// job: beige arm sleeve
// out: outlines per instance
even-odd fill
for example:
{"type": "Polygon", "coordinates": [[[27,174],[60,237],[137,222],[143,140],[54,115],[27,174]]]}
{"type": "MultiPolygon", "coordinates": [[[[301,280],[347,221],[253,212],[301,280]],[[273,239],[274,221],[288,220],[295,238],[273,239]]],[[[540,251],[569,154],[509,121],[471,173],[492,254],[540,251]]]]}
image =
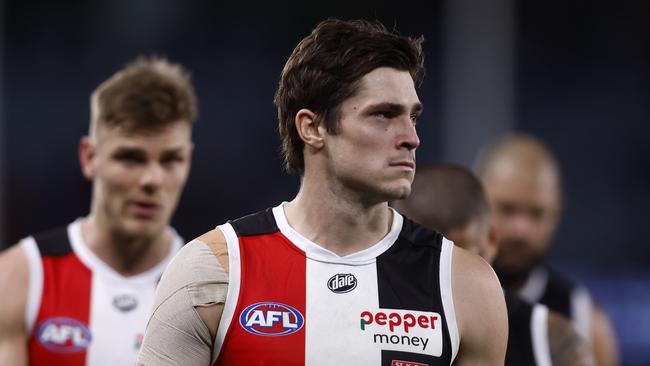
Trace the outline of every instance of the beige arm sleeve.
{"type": "Polygon", "coordinates": [[[229,277],[209,247],[200,240],[194,240],[183,247],[165,271],[157,288],[154,308],[149,320],[137,363],[144,365],[171,365],[196,366],[210,365],[213,341],[207,327],[196,312],[195,307],[199,307],[225,303],[229,277]]]}

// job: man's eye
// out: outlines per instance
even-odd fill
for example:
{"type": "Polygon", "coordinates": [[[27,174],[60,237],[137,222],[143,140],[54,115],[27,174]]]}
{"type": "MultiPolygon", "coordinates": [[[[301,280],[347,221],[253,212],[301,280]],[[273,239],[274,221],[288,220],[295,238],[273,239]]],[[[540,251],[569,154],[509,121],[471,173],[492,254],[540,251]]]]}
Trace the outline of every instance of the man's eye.
{"type": "Polygon", "coordinates": [[[176,155],[172,155],[174,156],[166,156],[161,159],[161,163],[164,164],[169,164],[183,161],[183,157],[176,155]]]}
{"type": "Polygon", "coordinates": [[[145,161],[145,159],[141,156],[134,154],[122,154],[115,156],[115,159],[122,162],[129,163],[141,163],[145,161]]]}

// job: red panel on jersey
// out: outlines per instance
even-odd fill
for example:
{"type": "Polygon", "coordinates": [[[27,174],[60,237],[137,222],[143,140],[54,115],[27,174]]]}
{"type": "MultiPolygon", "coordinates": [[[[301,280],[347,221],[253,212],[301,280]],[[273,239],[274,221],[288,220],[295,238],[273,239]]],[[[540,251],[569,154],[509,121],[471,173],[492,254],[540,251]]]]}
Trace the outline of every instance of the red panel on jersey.
{"type": "Polygon", "coordinates": [[[55,366],[59,365],[76,366],[85,366],[86,350],[92,338],[89,328],[89,321],[91,282],[91,271],[81,263],[74,253],[59,257],[42,257],[44,279],[43,290],[39,312],[29,340],[28,348],[30,365],[42,365],[55,366]]]}
{"type": "Polygon", "coordinates": [[[239,300],[218,359],[214,365],[304,365],[305,361],[306,277],[306,258],[304,253],[285,238],[280,232],[271,234],[239,238],[241,266],[241,280],[239,300]]]}

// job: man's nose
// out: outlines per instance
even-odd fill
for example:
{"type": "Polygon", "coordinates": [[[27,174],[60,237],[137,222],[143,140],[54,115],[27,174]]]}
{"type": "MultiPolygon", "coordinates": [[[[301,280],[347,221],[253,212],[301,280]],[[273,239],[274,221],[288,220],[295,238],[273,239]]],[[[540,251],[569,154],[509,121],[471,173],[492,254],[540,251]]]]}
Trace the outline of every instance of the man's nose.
{"type": "Polygon", "coordinates": [[[414,123],[410,116],[405,116],[402,120],[401,128],[400,133],[398,137],[397,144],[399,148],[404,147],[410,150],[414,150],[419,146],[420,142],[414,123]]]}
{"type": "Polygon", "coordinates": [[[141,186],[146,190],[151,193],[159,188],[163,181],[164,174],[163,167],[156,163],[152,163],[147,165],[141,177],[140,182],[141,186]]]}

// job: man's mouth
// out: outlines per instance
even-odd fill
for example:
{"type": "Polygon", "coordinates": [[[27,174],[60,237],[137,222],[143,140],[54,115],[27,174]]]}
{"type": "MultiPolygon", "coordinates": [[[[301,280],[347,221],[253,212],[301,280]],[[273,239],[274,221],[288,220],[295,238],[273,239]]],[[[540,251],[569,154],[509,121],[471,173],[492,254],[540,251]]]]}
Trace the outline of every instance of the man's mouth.
{"type": "Polygon", "coordinates": [[[128,206],[129,207],[129,211],[137,217],[146,218],[150,218],[154,216],[161,210],[161,206],[157,203],[146,201],[131,201],[128,206]]]}

